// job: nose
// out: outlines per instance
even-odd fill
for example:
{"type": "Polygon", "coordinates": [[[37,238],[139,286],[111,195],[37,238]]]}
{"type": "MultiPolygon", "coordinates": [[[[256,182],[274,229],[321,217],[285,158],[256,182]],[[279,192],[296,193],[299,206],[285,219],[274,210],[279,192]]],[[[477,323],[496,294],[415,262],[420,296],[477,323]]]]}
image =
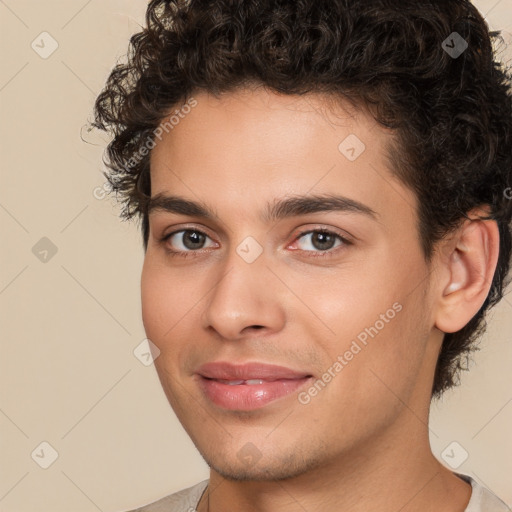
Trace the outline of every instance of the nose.
{"type": "Polygon", "coordinates": [[[205,329],[214,330],[222,338],[226,340],[239,340],[252,332],[265,330],[271,333],[281,330],[285,323],[283,285],[267,267],[263,254],[254,262],[248,263],[233,251],[218,277],[215,286],[204,302],[203,325],[205,329]]]}

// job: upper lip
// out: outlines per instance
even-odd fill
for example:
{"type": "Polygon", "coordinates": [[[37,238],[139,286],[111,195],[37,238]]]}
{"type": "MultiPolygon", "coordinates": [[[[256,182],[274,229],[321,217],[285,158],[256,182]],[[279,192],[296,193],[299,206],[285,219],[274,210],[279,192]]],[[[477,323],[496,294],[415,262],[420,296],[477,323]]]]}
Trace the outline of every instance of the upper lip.
{"type": "Polygon", "coordinates": [[[204,377],[212,379],[229,380],[247,380],[256,379],[265,380],[296,379],[312,376],[306,372],[296,371],[286,367],[255,362],[247,363],[238,365],[227,362],[211,362],[202,365],[197,371],[198,374],[204,377]]]}

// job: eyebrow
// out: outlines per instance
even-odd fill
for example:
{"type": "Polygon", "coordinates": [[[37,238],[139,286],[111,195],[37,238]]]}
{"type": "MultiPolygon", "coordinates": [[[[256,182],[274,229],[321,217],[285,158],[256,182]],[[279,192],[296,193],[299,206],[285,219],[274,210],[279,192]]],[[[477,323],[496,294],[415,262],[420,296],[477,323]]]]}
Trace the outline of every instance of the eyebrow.
{"type": "MultiPolygon", "coordinates": [[[[326,194],[318,195],[294,196],[282,199],[277,199],[267,204],[260,218],[267,223],[291,217],[308,214],[323,212],[344,212],[361,214],[376,220],[378,216],[376,212],[366,205],[358,201],[339,195],[326,194]]],[[[161,211],[195,217],[199,217],[209,220],[213,220],[219,216],[204,203],[189,200],[176,196],[159,193],[149,200],[147,211],[148,215],[152,212],[161,211]]]]}

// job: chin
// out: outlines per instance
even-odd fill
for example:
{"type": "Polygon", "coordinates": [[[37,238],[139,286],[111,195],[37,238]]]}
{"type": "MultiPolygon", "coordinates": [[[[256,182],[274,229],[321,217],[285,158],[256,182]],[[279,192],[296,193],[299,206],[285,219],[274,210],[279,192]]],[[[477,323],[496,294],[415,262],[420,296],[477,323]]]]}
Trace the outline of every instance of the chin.
{"type": "Polygon", "coordinates": [[[281,454],[279,457],[273,457],[269,460],[269,455],[263,455],[255,462],[246,462],[242,461],[235,455],[227,458],[225,454],[217,456],[210,456],[200,453],[210,468],[227,480],[234,481],[259,481],[264,482],[289,480],[309,472],[321,466],[325,463],[324,457],[310,455],[306,459],[306,454],[295,453],[290,455],[281,454]]]}

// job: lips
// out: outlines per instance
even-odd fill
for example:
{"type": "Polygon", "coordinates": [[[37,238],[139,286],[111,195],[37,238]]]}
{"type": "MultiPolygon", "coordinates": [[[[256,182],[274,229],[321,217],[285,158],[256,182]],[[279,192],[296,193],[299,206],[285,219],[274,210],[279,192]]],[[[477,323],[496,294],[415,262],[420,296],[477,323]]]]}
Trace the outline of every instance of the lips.
{"type": "Polygon", "coordinates": [[[307,384],[312,378],[311,374],[294,370],[286,367],[259,363],[249,363],[241,365],[236,365],[226,362],[215,362],[203,365],[197,370],[200,386],[206,398],[219,407],[230,410],[252,410],[261,408],[296,391],[307,384]]]}
{"type": "Polygon", "coordinates": [[[296,371],[286,367],[261,363],[248,363],[240,365],[236,365],[228,362],[213,362],[202,365],[196,372],[204,377],[217,380],[224,380],[231,381],[244,380],[244,381],[256,379],[268,381],[273,381],[281,379],[298,379],[309,375],[307,373],[296,371]]]}

